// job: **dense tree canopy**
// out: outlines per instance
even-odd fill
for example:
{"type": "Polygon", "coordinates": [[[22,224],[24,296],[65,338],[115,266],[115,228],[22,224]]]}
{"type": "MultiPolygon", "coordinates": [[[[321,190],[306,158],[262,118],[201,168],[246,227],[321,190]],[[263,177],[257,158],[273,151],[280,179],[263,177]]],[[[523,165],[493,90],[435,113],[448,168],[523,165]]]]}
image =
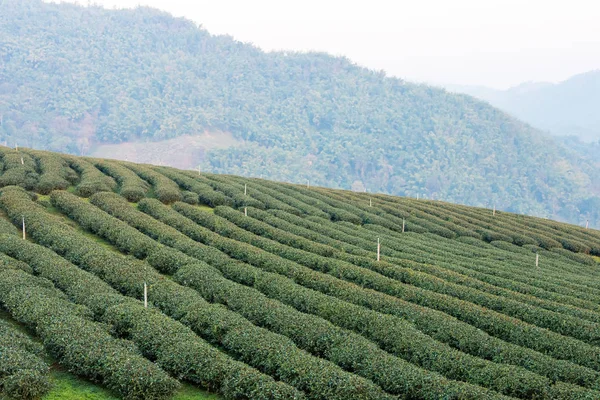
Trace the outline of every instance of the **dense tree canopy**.
{"type": "Polygon", "coordinates": [[[439,199],[467,204],[495,206],[506,210],[564,219],[578,224],[590,217],[598,224],[598,210],[583,205],[594,204],[600,191],[598,167],[591,165],[541,133],[474,98],[385,76],[384,71],[370,71],[342,58],[316,53],[268,53],[225,36],[214,36],[189,21],[147,8],[117,11],[94,7],[48,4],[38,0],[6,0],[0,4],[0,140],[39,148],[85,154],[97,143],[118,143],[136,139],[159,140],[208,131],[227,131],[245,145],[209,151],[199,156],[197,163],[205,170],[324,185],[439,199]]]}

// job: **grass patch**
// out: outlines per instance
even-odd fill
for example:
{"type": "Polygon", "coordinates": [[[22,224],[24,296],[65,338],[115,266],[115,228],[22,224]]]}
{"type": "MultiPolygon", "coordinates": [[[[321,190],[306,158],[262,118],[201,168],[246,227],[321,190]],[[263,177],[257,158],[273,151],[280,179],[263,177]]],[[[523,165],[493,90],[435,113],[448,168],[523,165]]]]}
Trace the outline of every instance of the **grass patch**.
{"type": "MultiPolygon", "coordinates": [[[[105,388],[81,378],[59,368],[54,368],[50,375],[53,386],[52,390],[42,399],[44,400],[120,400],[115,395],[105,388]]],[[[219,400],[223,398],[215,394],[212,394],[185,383],[172,399],[175,400],[219,400]]]]}
{"type": "Polygon", "coordinates": [[[115,396],[108,390],[90,382],[80,378],[68,372],[54,368],[51,373],[51,380],[53,387],[51,391],[42,399],[46,400],[73,400],[77,399],[86,400],[118,400],[118,397],[115,396]]]}
{"type": "Polygon", "coordinates": [[[600,257],[598,256],[592,256],[595,261],[599,263],[600,263],[600,257]]]}
{"type": "Polygon", "coordinates": [[[200,210],[205,212],[214,213],[214,209],[213,208],[206,205],[198,204],[200,205],[195,205],[194,207],[198,208],[200,210]]]}

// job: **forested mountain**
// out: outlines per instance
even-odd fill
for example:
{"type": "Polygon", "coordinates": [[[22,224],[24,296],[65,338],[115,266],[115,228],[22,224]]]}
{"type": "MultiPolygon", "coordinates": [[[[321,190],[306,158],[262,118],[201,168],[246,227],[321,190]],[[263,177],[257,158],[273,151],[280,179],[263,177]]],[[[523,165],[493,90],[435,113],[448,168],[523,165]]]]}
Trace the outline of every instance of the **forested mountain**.
{"type": "Polygon", "coordinates": [[[587,141],[600,141],[600,115],[597,111],[600,107],[600,70],[596,70],[574,76],[563,82],[557,84],[545,83],[525,83],[504,91],[484,87],[468,86],[448,86],[449,90],[465,93],[487,101],[491,104],[539,128],[560,136],[575,136],[587,141]]]}
{"type": "Polygon", "coordinates": [[[411,83],[357,66],[347,59],[316,53],[265,52],[225,36],[214,36],[189,21],[147,8],[117,11],[63,4],[47,4],[37,0],[4,0],[0,5],[0,140],[10,144],[88,155],[98,144],[137,141],[155,141],[207,132],[233,136],[235,144],[197,153],[188,166],[204,170],[323,185],[431,198],[552,217],[578,223],[590,219],[593,225],[600,224],[600,169],[533,128],[472,97],[411,83]]]}

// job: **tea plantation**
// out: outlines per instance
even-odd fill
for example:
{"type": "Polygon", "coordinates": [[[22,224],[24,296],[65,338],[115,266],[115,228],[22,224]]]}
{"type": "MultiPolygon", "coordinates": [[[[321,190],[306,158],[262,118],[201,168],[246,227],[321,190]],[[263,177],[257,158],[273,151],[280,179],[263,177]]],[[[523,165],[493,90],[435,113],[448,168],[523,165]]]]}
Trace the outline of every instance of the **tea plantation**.
{"type": "Polygon", "coordinates": [[[48,152],[0,147],[0,398],[5,399],[302,399],[600,399],[600,231],[531,217],[440,202],[320,188],[117,161],[72,156],[48,152]]]}

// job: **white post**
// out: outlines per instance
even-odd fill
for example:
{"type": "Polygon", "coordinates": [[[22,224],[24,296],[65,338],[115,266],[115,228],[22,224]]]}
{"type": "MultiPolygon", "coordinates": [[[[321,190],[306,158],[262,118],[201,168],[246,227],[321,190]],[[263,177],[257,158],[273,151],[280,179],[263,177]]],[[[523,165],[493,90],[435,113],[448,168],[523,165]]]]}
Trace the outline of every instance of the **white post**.
{"type": "Polygon", "coordinates": [[[146,308],[148,307],[147,290],[147,284],[148,283],[144,282],[144,307],[146,308]]]}
{"type": "Polygon", "coordinates": [[[406,232],[405,231],[405,220],[403,217],[402,229],[402,233],[406,232]]]}
{"type": "Polygon", "coordinates": [[[26,240],[26,235],[25,220],[23,215],[22,220],[22,230],[23,240],[26,240]]]}
{"type": "Polygon", "coordinates": [[[311,181],[307,180],[307,189],[311,188],[310,187],[310,182],[311,181]]]}
{"type": "Polygon", "coordinates": [[[419,196],[420,196],[418,192],[417,194],[417,200],[419,200],[419,196]]]}
{"type": "Polygon", "coordinates": [[[493,216],[497,215],[496,214],[496,207],[494,203],[493,210],[493,216]]]}
{"type": "Polygon", "coordinates": [[[369,202],[369,206],[372,207],[372,200],[370,197],[369,202]]]}
{"type": "Polygon", "coordinates": [[[247,195],[247,184],[244,184],[244,195],[247,195]]]}
{"type": "Polygon", "coordinates": [[[586,225],[585,229],[587,230],[589,227],[589,220],[586,221],[586,225]]]}
{"type": "Polygon", "coordinates": [[[22,156],[21,159],[21,164],[24,165],[24,160],[22,156]]]}
{"type": "Polygon", "coordinates": [[[540,254],[536,253],[536,267],[539,267],[539,255],[540,254]]]}
{"type": "Polygon", "coordinates": [[[246,208],[245,206],[244,211],[245,216],[247,216],[247,206],[246,208]]]}
{"type": "Polygon", "coordinates": [[[377,261],[380,261],[380,240],[378,237],[377,242],[377,261]]]}
{"type": "Polygon", "coordinates": [[[199,165],[198,167],[198,171],[199,177],[201,174],[201,169],[199,165]]]}
{"type": "Polygon", "coordinates": [[[19,144],[15,143],[15,150],[18,151],[18,145],[19,144]]]}

